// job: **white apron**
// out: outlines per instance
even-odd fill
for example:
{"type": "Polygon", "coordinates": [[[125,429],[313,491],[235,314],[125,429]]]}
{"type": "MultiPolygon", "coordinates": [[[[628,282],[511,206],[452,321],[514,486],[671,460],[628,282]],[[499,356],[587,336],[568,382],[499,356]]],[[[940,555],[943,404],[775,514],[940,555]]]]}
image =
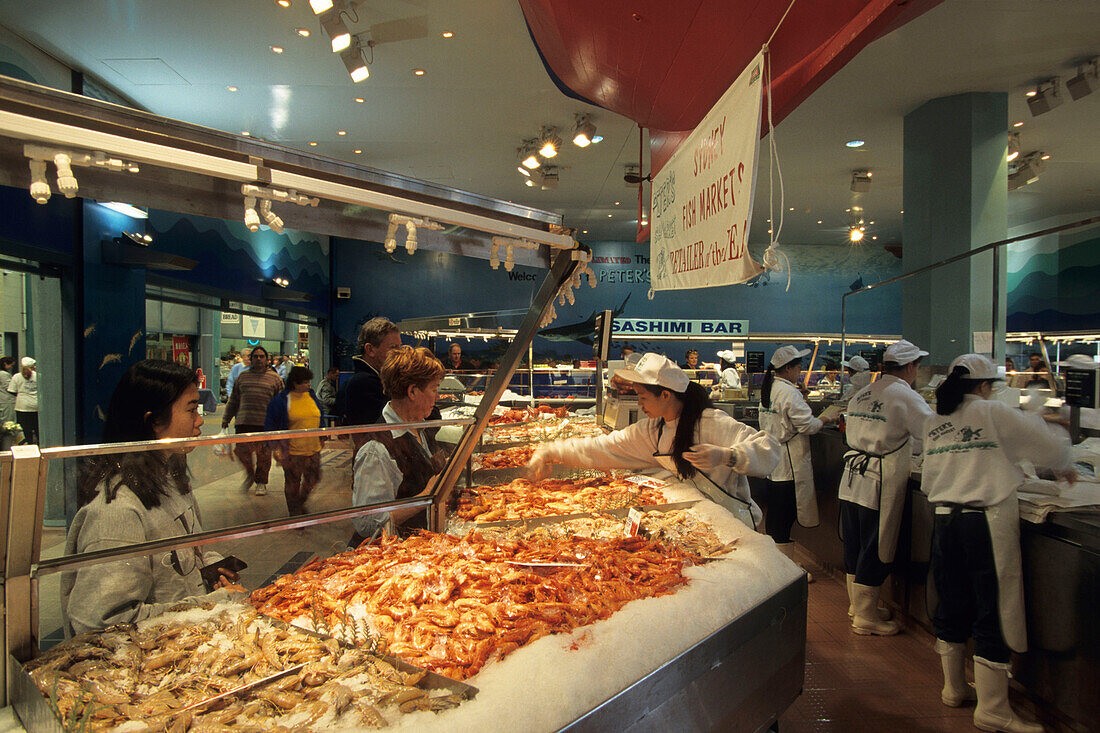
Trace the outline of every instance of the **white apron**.
{"type": "Polygon", "coordinates": [[[908,438],[901,446],[883,454],[875,454],[851,448],[844,456],[845,469],[841,482],[847,482],[852,502],[879,511],[879,526],[878,555],[881,563],[890,563],[894,559],[910,474],[910,442],[908,438]]]}
{"type": "Polygon", "coordinates": [[[803,433],[798,433],[790,439],[784,445],[794,478],[797,515],[798,522],[802,527],[811,528],[819,525],[819,515],[816,499],[809,437],[803,433]]]}

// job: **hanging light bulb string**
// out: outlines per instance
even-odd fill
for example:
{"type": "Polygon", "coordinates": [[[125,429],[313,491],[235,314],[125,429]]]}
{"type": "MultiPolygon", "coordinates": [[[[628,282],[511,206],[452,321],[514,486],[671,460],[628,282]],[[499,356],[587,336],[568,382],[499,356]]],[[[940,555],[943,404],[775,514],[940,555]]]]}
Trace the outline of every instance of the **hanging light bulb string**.
{"type": "MultiPolygon", "coordinates": [[[[767,100],[766,108],[767,112],[769,147],[769,215],[770,231],[769,244],[760,260],[766,271],[787,272],[787,284],[784,292],[789,292],[791,281],[791,270],[789,258],[780,248],[779,238],[782,227],[785,204],[784,190],[776,140],[772,111],[772,89],[773,79],[771,67],[771,56],[767,43],[762,48],[764,55],[764,72],[766,80],[767,100]],[[777,222],[774,210],[775,188],[773,177],[773,168],[778,179],[779,187],[779,217],[777,222]]],[[[792,0],[779,24],[794,4],[792,0]]],[[[778,28],[778,24],[771,37],[773,38],[778,28]]]]}

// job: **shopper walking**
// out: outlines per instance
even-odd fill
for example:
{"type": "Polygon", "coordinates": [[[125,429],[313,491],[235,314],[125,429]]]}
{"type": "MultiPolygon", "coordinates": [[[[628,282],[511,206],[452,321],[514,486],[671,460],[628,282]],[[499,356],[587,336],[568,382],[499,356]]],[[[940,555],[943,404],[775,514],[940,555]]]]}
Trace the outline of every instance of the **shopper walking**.
{"type": "MultiPolygon", "coordinates": [[[[289,370],[285,389],[270,400],[267,408],[264,426],[265,430],[306,430],[321,428],[323,406],[310,386],[313,374],[307,367],[295,366],[289,370]]],[[[319,437],[303,437],[280,441],[275,456],[284,469],[284,491],[289,514],[293,516],[305,514],[304,504],[319,481],[321,473],[320,464],[321,441],[319,437]]]]}
{"type": "MultiPolygon", "coordinates": [[[[283,382],[268,364],[268,355],[264,347],[258,346],[252,349],[250,356],[251,367],[238,376],[222,420],[222,430],[227,429],[231,420],[236,419],[236,434],[263,432],[267,408],[272,398],[283,389],[283,382]]],[[[247,492],[254,484],[256,496],[266,495],[271,461],[271,450],[266,442],[236,443],[233,451],[244,467],[246,476],[240,490],[247,492]]]]}
{"type": "Polygon", "coordinates": [[[16,396],[7,390],[13,376],[12,372],[15,366],[15,358],[8,356],[0,357],[0,424],[11,421],[15,421],[15,412],[14,405],[16,396]]]}
{"type": "Polygon", "coordinates": [[[586,467],[641,469],[662,467],[672,477],[694,485],[699,491],[735,514],[747,525],[756,528],[763,514],[750,497],[747,475],[765,476],[775,468],[781,456],[779,445],[764,432],[745,425],[713,407],[705,390],[672,361],[656,353],[647,353],[631,368],[617,370],[614,376],[632,384],[638,396],[638,403],[647,418],[618,431],[599,437],[561,440],[542,444],[533,455],[528,467],[535,477],[544,476],[552,463],[586,467]]]}
{"type": "Polygon", "coordinates": [[[878,608],[881,587],[891,569],[909,485],[911,456],[920,453],[925,421],[933,414],[931,408],[913,388],[919,362],[929,354],[904,339],[887,347],[884,358],[883,375],[879,380],[862,388],[852,396],[845,416],[847,451],[844,458],[844,470],[838,490],[846,575],[852,631],[861,635],[893,635],[901,629],[878,608]]]}
{"type": "MultiPolygon", "coordinates": [[[[83,467],[78,489],[79,508],[66,537],[65,555],[75,555],[203,532],[198,507],[191,489],[185,449],[99,455],[83,467]]],[[[61,581],[62,612],[67,636],[123,623],[133,623],[159,614],[185,598],[206,594],[201,569],[224,559],[208,549],[184,548],[62,572],[61,581]]],[[[144,360],[133,365],[122,377],[108,404],[103,442],[110,443],[195,437],[204,421],[198,410],[199,394],[194,370],[162,360],[144,360]]],[[[238,573],[218,568],[219,578],[207,600],[219,602],[230,600],[229,589],[238,573]]]]}
{"type": "Polygon", "coordinates": [[[963,677],[968,639],[974,638],[974,671],[977,700],[973,721],[980,730],[1019,733],[1042,733],[1042,726],[1020,720],[1009,705],[1007,693],[1010,651],[1026,652],[1018,498],[1017,491],[1025,476],[1018,465],[1021,460],[1049,468],[1062,479],[1075,480],[1069,443],[1046,429],[1041,419],[991,399],[993,383],[1001,378],[993,361],[979,354],[964,354],[951,363],[948,376],[936,391],[936,414],[926,422],[921,488],[934,508],[931,566],[937,600],[932,619],[944,675],[943,704],[956,708],[974,695],[963,677]]]}
{"type": "Polygon", "coordinates": [[[325,377],[321,381],[317,394],[323,410],[323,414],[328,415],[334,415],[338,385],[339,371],[337,366],[331,366],[326,373],[325,377]]]}
{"type": "Polygon", "coordinates": [[[226,397],[227,403],[231,396],[236,380],[242,372],[250,367],[250,363],[251,348],[246,347],[242,349],[237,360],[231,367],[226,383],[226,397]]]}
{"type": "MultiPolygon", "coordinates": [[[[809,436],[820,431],[825,424],[831,424],[834,420],[814,417],[808,404],[795,384],[802,370],[802,358],[809,353],[808,349],[800,350],[788,344],[776,350],[765,373],[761,391],[760,414],[760,427],[782,446],[778,467],[768,477],[768,509],[765,524],[767,534],[773,538],[780,550],[794,560],[794,544],[789,533],[796,519],[803,527],[816,527],[819,523],[810,449],[809,436]]],[[[813,576],[807,573],[811,583],[813,576]]]]}
{"type": "Polygon", "coordinates": [[[25,437],[24,442],[28,444],[39,444],[38,389],[36,360],[30,357],[23,357],[20,363],[20,372],[14,375],[9,382],[7,388],[8,392],[14,396],[14,407],[16,422],[20,425],[25,437]]]}

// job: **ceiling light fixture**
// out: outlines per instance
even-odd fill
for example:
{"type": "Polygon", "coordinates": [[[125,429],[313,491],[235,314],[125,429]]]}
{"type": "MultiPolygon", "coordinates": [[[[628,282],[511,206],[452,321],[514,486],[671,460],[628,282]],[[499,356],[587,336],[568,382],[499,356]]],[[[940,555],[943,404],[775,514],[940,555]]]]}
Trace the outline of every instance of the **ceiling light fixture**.
{"type": "Polygon", "coordinates": [[[284,233],[284,221],[272,211],[270,200],[265,198],[260,201],[259,209],[259,213],[263,218],[265,222],[272,230],[278,234],[284,233]]]}
{"type": "Polygon", "coordinates": [[[360,154],[363,152],[362,149],[356,149],[352,151],[355,154],[360,154]]]}
{"type": "Polygon", "coordinates": [[[555,166],[545,166],[541,172],[541,180],[539,183],[542,190],[558,189],[559,177],[559,169],[555,166]]]}
{"type": "Polygon", "coordinates": [[[288,279],[280,277],[276,277],[272,279],[274,283],[279,286],[285,288],[289,286],[290,282],[288,279]]]}
{"type": "Polygon", "coordinates": [[[243,136],[248,137],[250,136],[250,132],[248,130],[244,130],[239,133],[243,136]]]}
{"type": "Polygon", "coordinates": [[[1013,122],[1013,127],[1018,128],[1024,125],[1024,121],[1018,121],[1014,123],[1013,122]]]}
{"type": "Polygon", "coordinates": [[[872,172],[867,170],[853,170],[850,188],[851,191],[857,193],[865,193],[869,192],[871,185],[872,172]]]}
{"type": "Polygon", "coordinates": [[[46,179],[46,171],[47,165],[45,160],[30,159],[30,163],[31,182],[29,191],[32,198],[39,204],[46,204],[51,196],[51,190],[46,179]]]}
{"type": "Polygon", "coordinates": [[[338,130],[337,133],[340,136],[344,136],[348,133],[344,130],[338,130]]]}
{"type": "Polygon", "coordinates": [[[1036,96],[1038,92],[1034,90],[1029,90],[1029,91],[1025,93],[1025,97],[1030,98],[1034,97],[1036,96]]]}
{"type": "Polygon", "coordinates": [[[284,51],[283,47],[273,45],[269,47],[272,52],[276,54],[282,54],[284,51]]]}
{"type": "Polygon", "coordinates": [[[440,34],[442,38],[449,39],[453,37],[454,33],[451,31],[444,31],[440,34]]]}
{"type": "Polygon", "coordinates": [[[311,34],[310,30],[306,28],[296,28],[295,31],[299,36],[304,38],[308,38],[311,34]]]}
{"type": "Polygon", "coordinates": [[[1062,104],[1064,100],[1059,92],[1059,79],[1054,77],[1039,84],[1034,93],[1029,93],[1027,103],[1032,115],[1037,116],[1045,113],[1062,104]]]}
{"type": "Polygon", "coordinates": [[[252,232],[258,232],[261,223],[256,208],[257,202],[254,196],[249,196],[244,198],[244,205],[245,209],[244,216],[244,225],[252,232]]]}
{"type": "Polygon", "coordinates": [[[1098,76],[1100,76],[1100,57],[1090,59],[1077,67],[1077,75],[1068,80],[1066,85],[1072,99],[1076,101],[1095,91],[1098,85],[1098,76]]]}
{"type": "Polygon", "coordinates": [[[1044,153],[1036,151],[1023,156],[1010,166],[1008,177],[1008,190],[1012,191],[1037,181],[1045,166],[1044,153]]]}
{"type": "Polygon", "coordinates": [[[440,230],[444,228],[442,224],[423,218],[417,218],[395,213],[391,213],[388,218],[387,232],[384,244],[386,251],[392,253],[396,248],[396,233],[399,226],[406,226],[406,250],[408,254],[413,254],[416,250],[418,245],[417,234],[417,227],[434,230],[440,230]]]}
{"type": "Polygon", "coordinates": [[[98,202],[103,207],[132,218],[144,219],[148,219],[148,213],[144,210],[127,203],[121,202],[98,202]]]}
{"type": "Polygon", "coordinates": [[[308,144],[311,146],[317,146],[318,144],[318,142],[314,141],[310,141],[308,144]]]}
{"type": "Polygon", "coordinates": [[[864,237],[864,230],[860,227],[856,226],[852,226],[849,230],[849,240],[853,243],[857,243],[861,241],[864,237]]]}
{"type": "Polygon", "coordinates": [[[353,100],[357,103],[364,103],[365,101],[365,99],[360,97],[357,97],[353,100]]]}
{"type": "Polygon", "coordinates": [[[595,135],[596,127],[592,121],[590,115],[586,113],[575,113],[575,121],[573,142],[576,146],[584,148],[588,146],[592,143],[592,139],[595,135]]]}
{"type": "Polygon", "coordinates": [[[1006,159],[1009,163],[1013,161],[1020,155],[1020,142],[1018,133],[1010,133],[1007,148],[1007,154],[1006,159]]]}
{"type": "Polygon", "coordinates": [[[276,4],[280,6],[281,7],[286,8],[290,7],[290,0],[276,0],[276,4]]]}
{"type": "Polygon", "coordinates": [[[520,156],[522,160],[522,165],[529,169],[533,170],[539,167],[540,163],[539,159],[536,154],[536,147],[537,141],[533,139],[524,141],[520,156]]]}
{"type": "Polygon", "coordinates": [[[231,85],[226,87],[226,89],[230,92],[237,92],[239,87],[231,85]]]}
{"type": "Polygon", "coordinates": [[[333,8],[333,4],[332,0],[309,0],[309,3],[315,15],[319,15],[333,8]]]}
{"type": "Polygon", "coordinates": [[[557,135],[557,127],[554,126],[542,127],[539,139],[539,154],[544,158],[549,159],[555,157],[558,153],[562,142],[561,138],[557,135]]]}
{"type": "Polygon", "coordinates": [[[1048,154],[1045,154],[1045,153],[1040,156],[1041,160],[1045,161],[1050,159],[1052,155],[1048,154]]]}
{"type": "Polygon", "coordinates": [[[329,38],[332,52],[337,53],[349,48],[352,43],[352,38],[349,30],[340,13],[332,13],[334,14],[324,16],[321,21],[322,26],[329,38]]]}
{"type": "Polygon", "coordinates": [[[423,76],[427,73],[424,69],[420,68],[417,68],[413,69],[413,74],[417,76],[423,76]]]}
{"type": "Polygon", "coordinates": [[[865,143],[865,141],[857,139],[847,141],[845,144],[847,148],[857,148],[862,147],[865,143]]]}

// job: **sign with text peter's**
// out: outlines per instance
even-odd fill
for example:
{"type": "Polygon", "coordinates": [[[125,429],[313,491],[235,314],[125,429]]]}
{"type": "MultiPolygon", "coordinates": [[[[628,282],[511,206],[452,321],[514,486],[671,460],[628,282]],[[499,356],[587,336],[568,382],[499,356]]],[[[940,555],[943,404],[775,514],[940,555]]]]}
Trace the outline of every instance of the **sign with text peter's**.
{"type": "Polygon", "coordinates": [[[743,283],[759,274],[763,269],[750,256],[747,245],[759,144],[763,58],[761,52],[747,67],[679,148],[652,182],[651,285],[653,290],[677,290],[743,283]]]}
{"type": "Polygon", "coordinates": [[[747,335],[750,323],[746,320],[694,320],[672,319],[634,319],[614,318],[612,332],[615,336],[658,335],[693,336],[710,336],[725,337],[731,335],[747,335]]]}

